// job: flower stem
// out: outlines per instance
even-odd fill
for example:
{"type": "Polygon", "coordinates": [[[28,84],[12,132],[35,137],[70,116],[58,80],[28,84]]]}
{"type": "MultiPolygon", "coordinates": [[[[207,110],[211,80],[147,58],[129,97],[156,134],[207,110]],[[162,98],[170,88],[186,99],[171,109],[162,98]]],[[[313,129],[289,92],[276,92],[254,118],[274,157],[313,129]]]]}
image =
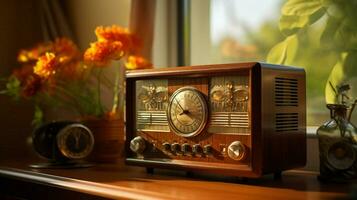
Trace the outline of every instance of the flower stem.
{"type": "Polygon", "coordinates": [[[81,115],[83,115],[83,111],[81,105],[78,101],[75,95],[72,94],[62,87],[57,85],[58,86],[54,86],[56,90],[60,91],[62,95],[58,95],[56,95],[56,98],[61,99],[62,102],[66,102],[66,104],[73,106],[73,110],[78,112],[81,115]],[[68,99],[65,98],[65,96],[67,97],[68,99]],[[64,96],[62,97],[63,94],[64,96]]]}
{"type": "Polygon", "coordinates": [[[120,66],[121,68],[120,64],[117,68],[115,76],[114,90],[113,93],[114,93],[113,104],[111,112],[112,114],[116,114],[119,102],[119,95],[120,87],[119,89],[120,79],[120,66]]]}
{"type": "Polygon", "coordinates": [[[101,78],[103,71],[104,70],[100,69],[99,70],[97,74],[97,91],[98,95],[97,93],[98,97],[97,100],[98,106],[100,110],[100,114],[104,114],[104,110],[102,106],[101,97],[101,78]]]}

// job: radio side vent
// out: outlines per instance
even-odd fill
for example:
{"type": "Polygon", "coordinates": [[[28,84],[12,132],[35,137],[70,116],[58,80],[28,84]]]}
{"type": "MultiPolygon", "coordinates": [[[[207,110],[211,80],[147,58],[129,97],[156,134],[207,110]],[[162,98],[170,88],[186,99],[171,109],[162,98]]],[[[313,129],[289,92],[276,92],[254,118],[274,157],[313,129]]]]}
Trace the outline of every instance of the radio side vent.
{"type": "Polygon", "coordinates": [[[275,80],[275,105],[278,106],[298,106],[298,83],[297,79],[286,78],[276,77],[275,80]]]}
{"type": "Polygon", "coordinates": [[[285,132],[298,131],[298,113],[276,113],[275,122],[276,120],[276,132],[285,132]]]}

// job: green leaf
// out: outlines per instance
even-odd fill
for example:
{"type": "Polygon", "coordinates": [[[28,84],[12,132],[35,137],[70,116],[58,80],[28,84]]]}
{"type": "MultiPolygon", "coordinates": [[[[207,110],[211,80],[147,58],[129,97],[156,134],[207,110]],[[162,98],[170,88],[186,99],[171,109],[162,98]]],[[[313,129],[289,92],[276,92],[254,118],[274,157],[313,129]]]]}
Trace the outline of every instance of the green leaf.
{"type": "Polygon", "coordinates": [[[339,30],[338,31],[339,34],[337,34],[338,41],[341,45],[342,48],[346,51],[353,50],[353,51],[357,50],[357,24],[355,21],[348,18],[347,18],[341,22],[341,26],[339,30]]]}
{"type": "Polygon", "coordinates": [[[320,0],[288,0],[283,6],[281,10],[282,15],[295,15],[299,16],[306,15],[310,15],[316,12],[323,7],[320,0]]]}
{"type": "Polygon", "coordinates": [[[330,16],[327,21],[326,24],[325,28],[320,38],[320,42],[321,46],[325,48],[329,48],[334,47],[334,42],[336,38],[335,38],[339,28],[341,25],[341,19],[338,19],[330,16]]]}
{"type": "Polygon", "coordinates": [[[293,16],[282,15],[279,22],[279,28],[282,33],[287,36],[295,34],[301,29],[307,25],[309,21],[309,16],[301,16],[291,15],[293,16]]]}
{"type": "Polygon", "coordinates": [[[325,10],[323,9],[319,9],[314,13],[310,15],[300,15],[302,16],[296,15],[282,15],[279,22],[279,27],[282,33],[287,36],[297,33],[299,30],[304,28],[307,26],[312,24],[318,20],[325,14],[325,10]]]}
{"type": "Polygon", "coordinates": [[[267,62],[275,64],[283,64],[285,60],[286,56],[286,45],[285,40],[284,40],[273,47],[270,51],[267,56],[267,62]]]}
{"type": "Polygon", "coordinates": [[[15,77],[13,76],[11,77],[10,77],[6,85],[6,90],[8,95],[12,97],[16,100],[18,100],[20,97],[21,89],[21,85],[20,81],[15,77]]]}
{"type": "Polygon", "coordinates": [[[32,121],[32,125],[36,128],[43,124],[43,112],[41,108],[37,105],[35,107],[34,116],[32,121]]]}
{"type": "Polygon", "coordinates": [[[267,62],[275,64],[290,64],[294,58],[296,54],[298,45],[298,40],[296,35],[295,35],[287,37],[284,41],[283,41],[279,43],[272,48],[268,54],[267,58],[267,62]]]}
{"type": "Polygon", "coordinates": [[[297,35],[294,35],[287,38],[286,58],[283,64],[289,65],[293,63],[293,59],[294,60],[297,53],[298,47],[298,39],[297,35]]]}
{"type": "Polygon", "coordinates": [[[335,93],[334,89],[343,84],[346,84],[352,78],[357,76],[357,51],[352,51],[348,52],[345,52],[341,54],[341,58],[339,60],[335,65],[332,70],[327,81],[327,83],[325,89],[325,93],[326,103],[339,103],[335,93]]]}

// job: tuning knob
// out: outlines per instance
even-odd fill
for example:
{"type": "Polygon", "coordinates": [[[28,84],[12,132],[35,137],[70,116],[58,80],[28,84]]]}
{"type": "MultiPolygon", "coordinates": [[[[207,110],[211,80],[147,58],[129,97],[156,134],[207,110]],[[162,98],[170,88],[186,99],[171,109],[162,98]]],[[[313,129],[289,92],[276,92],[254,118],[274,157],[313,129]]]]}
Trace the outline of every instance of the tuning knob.
{"type": "Polygon", "coordinates": [[[213,150],[212,146],[208,144],[209,145],[205,145],[203,149],[203,153],[208,157],[212,157],[213,155],[213,150]]]}
{"type": "Polygon", "coordinates": [[[170,154],[171,154],[171,144],[167,142],[165,142],[162,144],[163,150],[164,152],[170,154]]]}
{"type": "Polygon", "coordinates": [[[200,144],[194,144],[192,148],[192,150],[193,154],[197,157],[201,157],[203,153],[203,150],[200,144]]]}
{"type": "Polygon", "coordinates": [[[183,154],[183,155],[187,156],[191,156],[192,155],[191,151],[191,147],[188,143],[184,143],[183,145],[182,143],[181,150],[183,154]]]}
{"type": "Polygon", "coordinates": [[[181,147],[179,143],[174,143],[172,144],[171,145],[171,151],[176,154],[178,155],[182,154],[181,149],[181,147]]]}
{"type": "Polygon", "coordinates": [[[228,148],[228,155],[231,159],[236,160],[243,160],[246,154],[246,149],[244,145],[239,141],[235,141],[231,143],[228,148]]]}
{"type": "Polygon", "coordinates": [[[140,136],[136,136],[138,137],[133,138],[130,143],[130,148],[133,152],[138,154],[142,154],[146,147],[145,142],[145,140],[140,136]]]}

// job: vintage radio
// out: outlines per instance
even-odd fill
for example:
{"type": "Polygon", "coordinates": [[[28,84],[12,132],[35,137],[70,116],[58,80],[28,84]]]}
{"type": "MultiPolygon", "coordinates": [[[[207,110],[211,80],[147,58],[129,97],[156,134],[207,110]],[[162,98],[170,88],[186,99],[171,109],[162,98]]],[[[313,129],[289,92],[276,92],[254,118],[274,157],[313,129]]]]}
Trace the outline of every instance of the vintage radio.
{"type": "Polygon", "coordinates": [[[240,63],[230,64],[183,67],[131,71],[127,73],[126,90],[126,163],[132,165],[143,166],[149,169],[158,168],[181,169],[188,171],[204,171],[244,177],[258,177],[268,173],[274,173],[278,174],[287,169],[304,166],[306,161],[306,113],[305,90],[305,74],[303,69],[262,63],[240,63]]]}

